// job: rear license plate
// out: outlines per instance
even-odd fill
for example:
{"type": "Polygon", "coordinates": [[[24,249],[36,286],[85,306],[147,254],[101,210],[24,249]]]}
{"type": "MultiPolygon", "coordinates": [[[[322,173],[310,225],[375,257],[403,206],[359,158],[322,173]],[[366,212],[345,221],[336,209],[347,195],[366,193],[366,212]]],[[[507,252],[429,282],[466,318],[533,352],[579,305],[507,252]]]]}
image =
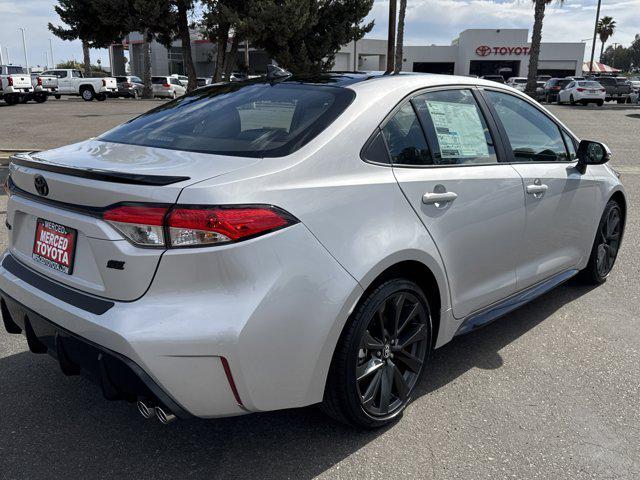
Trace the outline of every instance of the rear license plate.
{"type": "Polygon", "coordinates": [[[55,270],[68,275],[72,275],[74,261],[75,247],[77,234],[76,230],[50,221],[38,218],[32,256],[33,260],[55,270]]]}
{"type": "Polygon", "coordinates": [[[589,93],[594,94],[598,92],[595,90],[589,90],[589,93]]]}

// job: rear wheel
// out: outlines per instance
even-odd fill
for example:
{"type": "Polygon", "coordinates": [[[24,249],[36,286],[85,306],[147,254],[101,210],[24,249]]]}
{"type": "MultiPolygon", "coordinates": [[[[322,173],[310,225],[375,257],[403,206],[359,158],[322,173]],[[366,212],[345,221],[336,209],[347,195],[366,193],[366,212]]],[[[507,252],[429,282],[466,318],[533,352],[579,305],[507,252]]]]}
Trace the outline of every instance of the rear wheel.
{"type": "Polygon", "coordinates": [[[90,101],[94,100],[95,96],[95,94],[92,88],[90,87],[85,87],[81,92],[81,97],[86,101],[90,101]]]}
{"type": "Polygon", "coordinates": [[[575,105],[575,100],[573,96],[574,95],[570,95],[570,103],[571,105],[575,105]]]}
{"type": "Polygon", "coordinates": [[[597,103],[598,106],[601,107],[604,105],[604,101],[602,100],[598,100],[597,103]]]}
{"type": "Polygon", "coordinates": [[[322,409],[336,420],[362,428],[377,428],[388,424],[400,417],[411,399],[412,393],[424,371],[431,348],[431,336],[432,328],[428,302],[420,288],[413,282],[399,278],[385,282],[373,290],[362,302],[346,326],[336,349],[327,381],[322,409]]]}
{"type": "Polygon", "coordinates": [[[107,99],[107,95],[103,93],[100,93],[95,96],[96,100],[101,101],[105,101],[107,99]]]}
{"type": "Polygon", "coordinates": [[[54,95],[54,98],[58,100],[61,99],[61,95],[54,95]]]}
{"type": "Polygon", "coordinates": [[[612,200],[607,203],[598,227],[589,260],[588,264],[581,272],[582,279],[588,283],[593,284],[599,284],[605,281],[614,266],[617,256],[623,232],[623,218],[620,206],[616,201],[612,200]]]}
{"type": "Polygon", "coordinates": [[[38,103],[43,103],[47,101],[47,95],[45,94],[38,94],[34,95],[34,100],[38,103]]]}
{"type": "Polygon", "coordinates": [[[12,95],[6,95],[4,98],[5,102],[9,105],[16,105],[20,100],[19,96],[11,94],[12,95]]]}

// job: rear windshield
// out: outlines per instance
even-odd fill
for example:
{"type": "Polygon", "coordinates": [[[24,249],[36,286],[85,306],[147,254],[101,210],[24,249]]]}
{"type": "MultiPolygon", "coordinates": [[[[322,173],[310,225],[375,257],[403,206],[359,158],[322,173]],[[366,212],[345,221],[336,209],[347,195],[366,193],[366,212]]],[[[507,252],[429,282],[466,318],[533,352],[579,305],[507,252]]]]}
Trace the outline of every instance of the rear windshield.
{"type": "Polygon", "coordinates": [[[568,79],[562,79],[564,80],[558,80],[556,84],[562,87],[566,86],[574,80],[568,79]]]}
{"type": "Polygon", "coordinates": [[[163,84],[168,83],[168,81],[166,77],[153,77],[151,78],[152,84],[163,84]]]}
{"type": "Polygon", "coordinates": [[[514,78],[510,80],[514,83],[523,84],[527,83],[527,79],[523,78],[514,78]]]}
{"type": "Polygon", "coordinates": [[[17,74],[26,74],[26,69],[20,66],[7,66],[7,73],[8,75],[17,74]]]}
{"type": "Polygon", "coordinates": [[[578,85],[582,87],[593,88],[599,88],[603,87],[597,82],[593,81],[581,81],[577,83],[579,84],[578,85]]]}
{"type": "Polygon", "coordinates": [[[355,91],[341,87],[291,83],[271,84],[260,81],[252,83],[234,83],[202,88],[148,112],[102,135],[98,140],[153,147],[237,156],[260,157],[274,157],[288,155],[301,147],[317,135],[339,116],[355,97],[355,91]]]}

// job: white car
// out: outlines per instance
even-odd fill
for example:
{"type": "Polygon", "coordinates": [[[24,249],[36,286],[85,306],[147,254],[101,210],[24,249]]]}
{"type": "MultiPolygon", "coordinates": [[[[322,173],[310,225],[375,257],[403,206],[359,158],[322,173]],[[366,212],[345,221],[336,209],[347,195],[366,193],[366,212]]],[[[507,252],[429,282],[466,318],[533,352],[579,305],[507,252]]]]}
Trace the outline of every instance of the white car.
{"type": "Polygon", "coordinates": [[[0,99],[4,99],[7,104],[12,105],[19,103],[24,98],[25,98],[33,92],[33,88],[30,75],[24,67],[12,65],[0,65],[0,99]]]}
{"type": "Polygon", "coordinates": [[[524,92],[526,87],[527,82],[527,78],[525,77],[512,77],[507,80],[507,85],[511,86],[511,87],[524,92]]]}
{"type": "Polygon", "coordinates": [[[604,105],[606,94],[606,89],[598,82],[591,80],[585,80],[581,81],[572,81],[558,93],[558,103],[569,103],[572,105],[579,103],[586,105],[589,103],[595,103],[599,106],[604,105]]]}
{"type": "Polygon", "coordinates": [[[170,76],[155,76],[151,77],[153,93],[154,97],[169,98],[174,99],[185,94],[186,92],[186,87],[182,85],[178,78],[170,76]]]}
{"type": "MultiPolygon", "coordinates": [[[[589,284],[603,283],[611,272],[624,234],[627,201],[620,179],[607,164],[611,152],[602,143],[577,139],[564,124],[528,96],[493,81],[445,75],[410,75],[338,74],[298,78],[282,74],[203,88],[136,117],[94,139],[48,151],[14,156],[9,168],[7,213],[8,249],[0,258],[0,305],[6,330],[25,334],[30,350],[53,355],[66,375],[81,374],[97,382],[106,398],[137,402],[141,414],[167,422],[175,417],[219,417],[320,404],[338,420],[364,428],[381,427],[400,417],[425,373],[431,352],[521,306],[578,274],[589,284]]],[[[33,393],[13,391],[14,397],[33,393]]]]}
{"type": "Polygon", "coordinates": [[[96,100],[101,101],[106,100],[108,96],[116,93],[118,89],[116,79],[112,77],[85,77],[81,71],[76,69],[52,69],[43,73],[44,76],[55,76],[58,80],[58,90],[55,94],[56,99],[63,95],[81,96],[83,100],[88,101],[96,100]]]}
{"type": "Polygon", "coordinates": [[[176,78],[179,80],[180,84],[186,88],[188,85],[188,77],[184,75],[172,74],[171,76],[172,78],[176,78]]]}

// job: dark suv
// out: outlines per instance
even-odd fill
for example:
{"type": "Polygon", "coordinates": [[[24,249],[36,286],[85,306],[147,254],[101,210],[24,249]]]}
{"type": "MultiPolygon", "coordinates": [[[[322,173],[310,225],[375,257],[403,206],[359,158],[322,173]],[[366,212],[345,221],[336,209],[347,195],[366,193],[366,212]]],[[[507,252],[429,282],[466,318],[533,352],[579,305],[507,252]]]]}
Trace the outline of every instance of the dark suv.
{"type": "Polygon", "coordinates": [[[547,103],[558,102],[558,93],[563,89],[570,83],[572,82],[572,78],[551,78],[545,83],[543,91],[543,96],[542,100],[547,103]]]}

